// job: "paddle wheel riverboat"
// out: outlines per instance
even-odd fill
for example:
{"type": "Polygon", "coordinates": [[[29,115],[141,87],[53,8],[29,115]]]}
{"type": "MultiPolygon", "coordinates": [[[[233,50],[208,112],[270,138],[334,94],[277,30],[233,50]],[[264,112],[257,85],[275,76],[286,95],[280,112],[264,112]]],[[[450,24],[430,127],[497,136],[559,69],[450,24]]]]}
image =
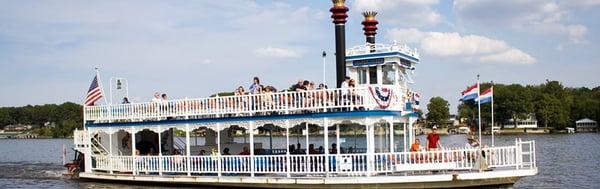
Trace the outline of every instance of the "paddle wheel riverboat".
{"type": "Polygon", "coordinates": [[[319,187],[336,188],[350,188],[375,187],[379,188],[420,187],[452,187],[511,184],[522,177],[537,174],[534,141],[515,140],[515,145],[477,148],[445,148],[434,151],[409,152],[409,147],[415,137],[413,126],[417,118],[411,98],[412,92],[409,88],[412,83],[411,75],[420,60],[417,51],[401,44],[375,44],[376,21],[374,12],[365,12],[364,30],[367,37],[367,44],[345,49],[344,26],[347,10],[343,1],[335,0],[331,11],[336,25],[337,77],[338,88],[306,91],[288,91],[265,94],[251,94],[239,96],[221,96],[205,98],[190,98],[157,102],[122,104],[118,105],[110,104],[84,107],[84,129],[74,131],[75,149],[82,153],[84,165],[78,177],[102,180],[240,187],[289,188],[319,187]],[[346,75],[358,80],[355,88],[340,87],[346,75]]]}

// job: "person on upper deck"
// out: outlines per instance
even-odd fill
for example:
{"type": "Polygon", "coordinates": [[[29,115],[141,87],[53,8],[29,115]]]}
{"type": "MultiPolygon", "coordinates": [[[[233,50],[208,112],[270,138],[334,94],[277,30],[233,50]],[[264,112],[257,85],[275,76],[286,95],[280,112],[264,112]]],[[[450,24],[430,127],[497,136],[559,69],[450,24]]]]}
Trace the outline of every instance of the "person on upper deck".
{"type": "Polygon", "coordinates": [[[125,97],[122,99],[122,103],[120,104],[130,104],[130,102],[128,98],[129,97],[125,97]]]}
{"type": "Polygon", "coordinates": [[[235,90],[234,95],[236,96],[240,96],[245,94],[245,90],[243,86],[240,86],[235,90]]]}
{"type": "Polygon", "coordinates": [[[308,89],[310,82],[308,80],[304,80],[301,85],[297,87],[295,91],[304,91],[308,90],[308,89]]]}
{"type": "Polygon", "coordinates": [[[303,85],[303,81],[305,80],[298,80],[298,82],[296,84],[292,85],[293,86],[289,89],[292,91],[296,91],[297,89],[298,88],[302,86],[303,85]]]}
{"type": "Polygon", "coordinates": [[[341,88],[349,88],[349,83],[351,79],[349,76],[345,76],[344,79],[344,80],[341,85],[341,88]]]}
{"type": "Polygon", "coordinates": [[[155,92],[152,100],[150,101],[154,103],[158,103],[162,102],[161,95],[159,92],[155,92]]]}
{"type": "Polygon", "coordinates": [[[437,133],[437,127],[435,126],[434,125],[431,131],[427,136],[427,142],[426,146],[427,150],[437,150],[440,146],[441,148],[440,138],[438,134],[437,133]]]}
{"type": "Polygon", "coordinates": [[[250,91],[248,91],[252,94],[256,94],[260,93],[260,92],[262,89],[262,84],[261,86],[259,77],[254,77],[253,79],[253,83],[249,88],[250,91]]]}
{"type": "Polygon", "coordinates": [[[341,84],[340,88],[342,89],[341,92],[342,97],[347,99],[348,97],[349,99],[349,90],[351,78],[347,76],[345,76],[345,78],[343,82],[341,84]]]}

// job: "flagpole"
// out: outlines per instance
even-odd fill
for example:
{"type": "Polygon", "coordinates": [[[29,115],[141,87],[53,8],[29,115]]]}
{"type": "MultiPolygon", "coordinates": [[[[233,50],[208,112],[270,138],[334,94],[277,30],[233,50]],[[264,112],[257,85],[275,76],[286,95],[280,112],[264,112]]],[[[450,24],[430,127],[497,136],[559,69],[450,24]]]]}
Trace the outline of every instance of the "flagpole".
{"type": "Polygon", "coordinates": [[[323,85],[326,85],[326,53],[324,50],[322,53],[323,70],[323,85]]]}
{"type": "MultiPolygon", "coordinates": [[[[98,82],[98,84],[100,88],[102,94],[107,94],[105,93],[104,92],[104,91],[101,80],[100,81],[99,68],[97,67],[95,67],[96,75],[98,82]]],[[[108,105],[108,102],[106,97],[103,97],[105,104],[108,105]]]]}
{"type": "Polygon", "coordinates": [[[491,144],[493,148],[494,146],[495,141],[494,134],[494,102],[494,89],[493,91],[494,86],[494,82],[492,80],[491,82],[491,113],[491,117],[492,133],[492,140],[491,144]]]}
{"type": "MultiPolygon", "coordinates": [[[[479,138],[478,138],[480,143],[482,143],[483,142],[481,132],[481,105],[480,100],[481,102],[480,95],[480,90],[479,73],[477,76],[477,94],[478,112],[478,124],[479,134],[479,138]]],[[[480,147],[482,146],[480,145],[479,145],[480,147]]]]}

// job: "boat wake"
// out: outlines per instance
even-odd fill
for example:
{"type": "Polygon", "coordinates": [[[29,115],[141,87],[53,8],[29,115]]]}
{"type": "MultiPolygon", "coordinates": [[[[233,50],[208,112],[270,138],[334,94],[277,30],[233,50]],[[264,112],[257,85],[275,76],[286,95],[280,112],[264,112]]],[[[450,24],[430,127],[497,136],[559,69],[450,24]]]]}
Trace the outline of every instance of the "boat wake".
{"type": "Polygon", "coordinates": [[[62,166],[57,164],[43,163],[17,163],[13,162],[7,163],[0,163],[0,179],[38,179],[42,180],[53,179],[61,179],[63,178],[62,174],[65,172],[65,168],[62,166]]]}

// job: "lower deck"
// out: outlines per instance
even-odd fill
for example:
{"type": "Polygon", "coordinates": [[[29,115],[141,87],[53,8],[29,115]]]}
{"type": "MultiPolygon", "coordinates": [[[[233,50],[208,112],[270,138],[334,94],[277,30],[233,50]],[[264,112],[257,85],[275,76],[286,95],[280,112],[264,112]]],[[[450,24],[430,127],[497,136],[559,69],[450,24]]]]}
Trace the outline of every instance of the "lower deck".
{"type": "Polygon", "coordinates": [[[535,141],[523,141],[516,139],[514,145],[488,147],[484,145],[477,147],[440,147],[427,150],[423,149],[409,150],[409,144],[421,147],[415,138],[413,125],[415,120],[411,117],[401,117],[399,112],[387,111],[353,111],[355,112],[313,113],[290,116],[249,117],[232,119],[166,120],[147,123],[122,123],[89,125],[85,130],[75,131],[75,149],[83,153],[84,168],[79,177],[93,179],[209,185],[280,188],[284,187],[301,188],[313,186],[332,188],[353,188],[373,185],[379,188],[469,186],[507,184],[514,183],[518,178],[536,174],[535,151],[535,141]],[[404,133],[402,137],[395,137],[398,125],[404,133]],[[197,144],[191,140],[192,136],[202,138],[203,142],[197,144]],[[284,140],[273,141],[273,135],[278,136],[284,140]],[[348,133],[355,133],[349,138],[348,133]]]}

